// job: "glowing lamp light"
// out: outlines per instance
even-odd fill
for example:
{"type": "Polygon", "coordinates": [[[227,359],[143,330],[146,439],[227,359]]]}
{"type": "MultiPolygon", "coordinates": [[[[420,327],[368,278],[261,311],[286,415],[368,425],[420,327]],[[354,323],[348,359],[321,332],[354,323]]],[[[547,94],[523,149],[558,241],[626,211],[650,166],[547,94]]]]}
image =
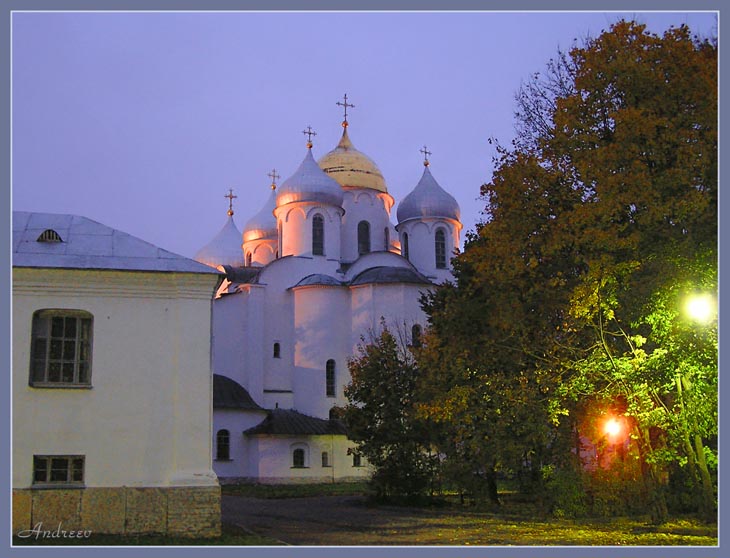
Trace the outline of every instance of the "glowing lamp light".
{"type": "Polygon", "coordinates": [[[710,321],[714,318],[715,310],[715,304],[712,295],[708,294],[696,294],[689,297],[685,304],[685,311],[688,317],[692,320],[701,323],[706,323],[710,321]]]}
{"type": "Polygon", "coordinates": [[[604,428],[604,432],[610,437],[615,439],[619,437],[622,431],[622,424],[615,418],[611,418],[606,421],[604,428]]]}

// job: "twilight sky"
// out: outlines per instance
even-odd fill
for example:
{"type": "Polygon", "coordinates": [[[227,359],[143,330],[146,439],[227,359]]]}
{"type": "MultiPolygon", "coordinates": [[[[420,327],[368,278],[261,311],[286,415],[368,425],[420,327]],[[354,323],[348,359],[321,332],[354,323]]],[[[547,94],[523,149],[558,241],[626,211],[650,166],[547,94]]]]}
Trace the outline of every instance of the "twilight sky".
{"type": "Polygon", "coordinates": [[[335,147],[341,134],[343,93],[356,107],[348,110],[352,143],[377,163],[397,204],[417,184],[423,170],[421,148],[428,145],[433,177],[460,202],[465,230],[473,229],[484,203],[478,200],[480,185],[490,179],[495,148],[487,142],[491,136],[507,146],[514,134],[514,95],[523,80],[542,69],[559,48],[568,49],[574,39],[597,35],[620,18],[636,19],[657,33],[684,23],[702,37],[717,35],[716,13],[678,12],[489,13],[14,13],[12,19],[12,207],[17,210],[80,214],[190,258],[220,230],[226,219],[228,188],[234,189],[235,222],[240,230],[269,197],[270,171],[275,168],[282,182],[296,170],[305,155],[306,137],[300,132],[310,124],[315,131],[313,154],[317,159],[335,147]]]}

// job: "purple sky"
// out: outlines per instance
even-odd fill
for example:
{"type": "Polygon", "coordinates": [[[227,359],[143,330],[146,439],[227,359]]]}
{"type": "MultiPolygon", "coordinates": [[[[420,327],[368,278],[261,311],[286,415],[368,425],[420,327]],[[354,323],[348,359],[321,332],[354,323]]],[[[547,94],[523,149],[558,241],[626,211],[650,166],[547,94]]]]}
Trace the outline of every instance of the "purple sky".
{"type": "Polygon", "coordinates": [[[179,254],[191,256],[220,230],[226,219],[228,187],[238,196],[234,208],[238,229],[263,205],[269,193],[270,169],[276,168],[282,182],[295,171],[305,154],[305,136],[300,132],[310,124],[316,133],[313,152],[317,159],[335,147],[341,133],[342,109],[335,104],[346,91],[355,108],[348,111],[350,137],[356,147],[376,161],[397,204],[414,187],[422,174],[422,145],[429,146],[433,177],[460,202],[465,230],[473,228],[483,206],[478,199],[480,185],[490,179],[495,148],[486,141],[492,136],[506,146],[514,135],[514,95],[522,80],[542,69],[559,48],[569,49],[573,39],[596,35],[622,17],[638,19],[656,33],[684,23],[704,37],[717,34],[715,13],[310,13],[14,13],[12,21],[12,147],[13,209],[79,214],[124,231],[179,254]]]}

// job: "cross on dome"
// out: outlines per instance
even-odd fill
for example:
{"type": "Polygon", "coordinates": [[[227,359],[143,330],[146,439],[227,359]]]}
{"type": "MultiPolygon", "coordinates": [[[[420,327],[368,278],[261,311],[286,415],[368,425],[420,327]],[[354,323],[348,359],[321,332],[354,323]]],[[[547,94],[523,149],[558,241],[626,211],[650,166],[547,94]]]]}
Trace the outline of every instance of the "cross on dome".
{"type": "Polygon", "coordinates": [[[229,193],[224,196],[224,197],[229,199],[229,206],[228,213],[227,211],[228,216],[233,216],[234,212],[232,208],[233,199],[237,198],[238,196],[233,194],[233,190],[229,188],[229,193]]]}
{"type": "Polygon", "coordinates": [[[427,147],[424,145],[422,149],[418,151],[424,154],[424,166],[429,166],[430,162],[429,164],[428,156],[432,154],[432,152],[428,151],[427,147]]]}
{"type": "Polygon", "coordinates": [[[307,126],[306,130],[302,131],[303,134],[308,136],[308,138],[307,147],[311,149],[312,145],[311,139],[313,135],[318,135],[312,130],[311,126],[307,126]]]}
{"type": "Polygon", "coordinates": [[[347,109],[348,107],[353,108],[356,106],[353,104],[349,104],[347,101],[347,95],[345,92],[344,97],[344,102],[337,102],[335,103],[339,106],[343,106],[344,108],[344,119],[342,125],[345,129],[348,125],[347,116],[347,109]]]}
{"type": "Polygon", "coordinates": [[[280,179],[280,174],[277,174],[276,169],[272,169],[272,171],[266,175],[272,179],[271,189],[274,190],[276,189],[276,182],[279,177],[280,179]]]}

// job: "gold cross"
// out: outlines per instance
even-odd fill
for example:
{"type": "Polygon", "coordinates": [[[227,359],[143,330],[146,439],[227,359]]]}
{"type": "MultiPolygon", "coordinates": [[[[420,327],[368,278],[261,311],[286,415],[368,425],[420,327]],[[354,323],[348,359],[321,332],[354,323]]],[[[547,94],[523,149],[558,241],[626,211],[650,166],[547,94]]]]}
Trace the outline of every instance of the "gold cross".
{"type": "Polygon", "coordinates": [[[343,106],[344,108],[344,120],[342,124],[344,128],[348,126],[347,117],[347,108],[349,107],[353,108],[356,106],[353,104],[349,104],[347,101],[347,95],[345,92],[344,97],[344,103],[338,101],[336,104],[339,106],[343,106]]]}
{"type": "Polygon", "coordinates": [[[276,189],[276,180],[281,177],[279,176],[281,175],[277,174],[275,169],[272,169],[272,171],[266,175],[272,179],[271,189],[274,190],[276,189]]]}
{"type": "Polygon", "coordinates": [[[418,151],[424,154],[424,166],[429,166],[429,163],[428,156],[432,154],[430,151],[428,151],[426,146],[424,144],[423,149],[422,149],[418,151]]]}
{"type": "Polygon", "coordinates": [[[307,147],[310,148],[312,147],[311,137],[314,135],[318,135],[311,128],[311,126],[308,126],[306,130],[302,131],[303,134],[308,135],[308,140],[307,147]]]}
{"type": "Polygon", "coordinates": [[[233,193],[232,189],[229,189],[229,193],[223,197],[230,199],[229,200],[229,208],[227,213],[229,216],[233,216],[234,212],[232,208],[232,204],[233,200],[239,196],[233,194],[233,193]]]}

